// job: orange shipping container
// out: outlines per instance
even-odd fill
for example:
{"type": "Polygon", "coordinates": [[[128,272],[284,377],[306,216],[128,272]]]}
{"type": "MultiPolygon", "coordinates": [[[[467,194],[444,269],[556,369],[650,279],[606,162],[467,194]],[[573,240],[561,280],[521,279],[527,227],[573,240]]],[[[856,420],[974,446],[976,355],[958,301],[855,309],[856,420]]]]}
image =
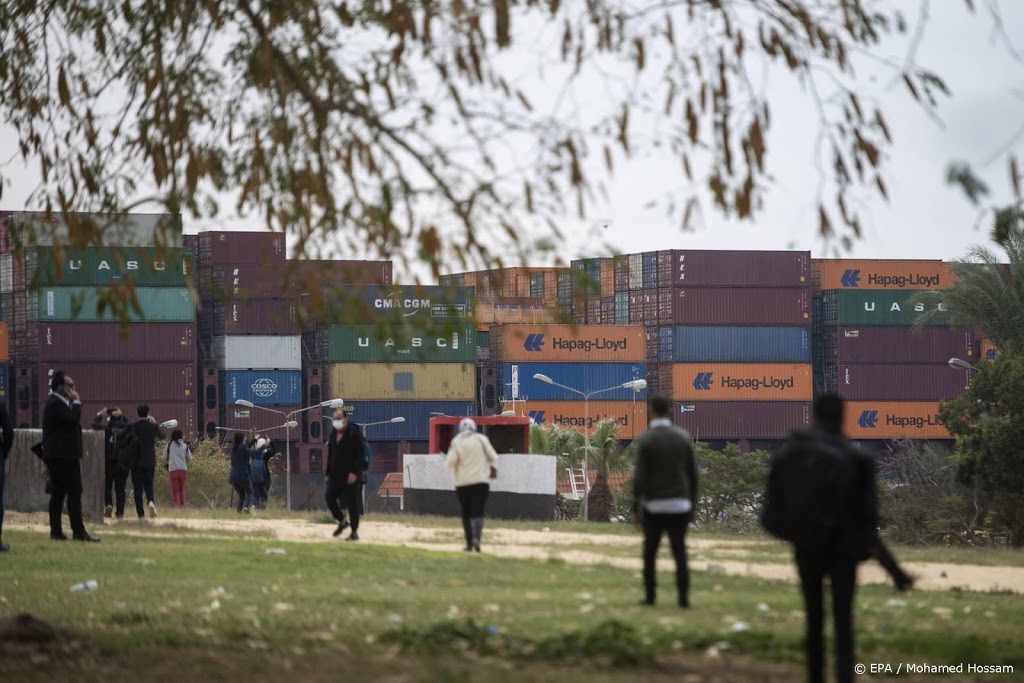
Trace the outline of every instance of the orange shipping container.
{"type": "Polygon", "coordinates": [[[938,260],[839,260],[815,260],[812,265],[812,281],[816,289],[825,290],[855,289],[872,290],[920,290],[945,289],[951,286],[954,278],[949,264],[938,260]]]}
{"type": "MultiPolygon", "coordinates": [[[[515,414],[529,416],[540,426],[556,425],[562,428],[574,428],[583,433],[587,424],[591,437],[598,423],[607,419],[613,419],[619,425],[618,438],[623,439],[633,439],[638,437],[647,429],[647,406],[645,400],[629,401],[589,401],[589,411],[585,411],[584,401],[539,401],[517,402],[515,406],[515,414]]],[[[511,402],[504,402],[503,410],[512,410],[511,402]]]]}
{"type": "Polygon", "coordinates": [[[588,325],[573,326],[567,325],[504,325],[491,330],[491,348],[493,357],[505,362],[645,362],[645,331],[642,326],[588,325]]]}
{"type": "Polygon", "coordinates": [[[9,337],[8,322],[0,322],[0,363],[6,364],[10,358],[9,337]]]}
{"type": "Polygon", "coordinates": [[[951,435],[938,418],[938,403],[932,402],[847,402],[844,408],[844,430],[850,439],[894,439],[899,438],[922,439],[953,439],[951,435]]]}
{"type": "Polygon", "coordinates": [[[999,350],[990,339],[981,339],[978,357],[979,360],[994,360],[999,356],[999,350]]]}
{"type": "Polygon", "coordinates": [[[810,364],[754,364],[734,363],[728,364],[699,363],[695,364],[676,364],[672,366],[672,399],[686,401],[810,401],[813,397],[812,368],[810,364]]]}
{"type": "Polygon", "coordinates": [[[614,279],[614,263],[613,259],[607,258],[601,260],[599,268],[600,292],[600,296],[605,297],[614,296],[615,292],[614,279]]]}

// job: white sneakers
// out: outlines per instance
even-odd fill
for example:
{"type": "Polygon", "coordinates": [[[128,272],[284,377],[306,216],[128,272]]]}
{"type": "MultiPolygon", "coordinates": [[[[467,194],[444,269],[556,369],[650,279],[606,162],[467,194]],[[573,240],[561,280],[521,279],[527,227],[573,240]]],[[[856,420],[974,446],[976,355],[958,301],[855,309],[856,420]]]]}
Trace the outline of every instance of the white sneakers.
{"type": "Polygon", "coordinates": [[[154,501],[149,501],[148,506],[148,513],[150,517],[154,518],[157,516],[156,511],[156,507],[154,501]]]}

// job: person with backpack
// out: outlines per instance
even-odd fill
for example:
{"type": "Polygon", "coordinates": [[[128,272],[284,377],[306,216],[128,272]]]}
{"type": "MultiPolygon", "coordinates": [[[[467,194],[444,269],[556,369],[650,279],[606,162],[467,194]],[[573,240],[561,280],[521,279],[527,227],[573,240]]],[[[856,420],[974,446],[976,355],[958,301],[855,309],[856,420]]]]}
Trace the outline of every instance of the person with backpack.
{"type": "Polygon", "coordinates": [[[489,480],[497,478],[497,454],[488,437],[478,432],[476,422],[467,416],[460,421],[459,432],[452,440],[445,458],[445,465],[453,471],[456,493],[460,505],[467,552],[481,552],[482,531],[484,527],[486,502],[489,495],[489,480]]]}
{"type": "Polygon", "coordinates": [[[672,401],[662,396],[652,396],[647,404],[650,418],[648,429],[637,441],[637,453],[633,483],[633,522],[643,530],[644,537],[643,556],[644,604],[652,606],[656,600],[656,559],[662,535],[667,534],[676,566],[677,601],[680,608],[689,609],[689,577],[685,543],[686,532],[695,510],[698,494],[698,474],[692,443],[688,433],[672,424],[671,419],[672,401]]]}
{"type": "Polygon", "coordinates": [[[228,483],[233,486],[238,495],[237,512],[241,514],[250,512],[249,504],[253,494],[250,465],[251,460],[262,455],[265,444],[257,441],[255,433],[249,445],[245,444],[245,436],[243,432],[236,432],[233,437],[233,444],[230,456],[231,466],[229,474],[228,483]]]}
{"type": "Polygon", "coordinates": [[[177,429],[172,432],[171,440],[167,444],[163,458],[167,469],[172,499],[172,505],[183,508],[186,504],[186,496],[185,489],[188,473],[188,464],[193,457],[189,446],[183,439],[183,432],[177,429]]]}
{"type": "Polygon", "coordinates": [[[117,406],[113,408],[105,408],[95,415],[91,427],[94,431],[104,431],[105,453],[104,482],[104,517],[109,518],[115,513],[114,505],[116,501],[116,519],[123,519],[126,496],[126,486],[128,474],[128,470],[121,468],[117,460],[115,447],[117,434],[130,423],[117,406]]]}
{"type": "Polygon", "coordinates": [[[358,531],[362,504],[362,483],[365,479],[365,439],[359,426],[349,420],[347,411],[339,409],[335,411],[332,423],[333,430],[328,437],[328,454],[326,472],[326,487],[325,496],[327,504],[338,525],[333,534],[336,538],[348,527],[351,526],[351,532],[346,541],[359,541],[358,531]],[[349,518],[347,519],[341,504],[343,500],[347,509],[349,518]]]}
{"type": "Polygon", "coordinates": [[[130,466],[136,510],[139,519],[145,519],[146,513],[143,503],[143,494],[147,501],[149,517],[156,517],[154,485],[156,462],[156,442],[166,438],[163,430],[151,414],[148,404],[140,404],[137,408],[138,420],[129,426],[137,443],[134,448],[133,457],[130,466]]]}
{"type": "Polygon", "coordinates": [[[13,423],[7,409],[6,404],[0,404],[0,552],[6,552],[10,549],[9,545],[3,542],[2,536],[4,517],[4,495],[6,464],[7,458],[13,446],[14,436],[13,423]]]}
{"type": "MultiPolygon", "coordinates": [[[[771,462],[762,518],[763,527],[774,535],[793,544],[806,616],[806,663],[809,682],[824,683],[823,606],[823,583],[826,576],[830,578],[835,636],[835,664],[838,683],[852,683],[854,670],[853,604],[857,564],[873,554],[880,555],[881,542],[877,535],[877,507],[874,463],[871,457],[853,446],[842,433],[843,401],[836,395],[823,395],[813,405],[814,424],[810,430],[793,433],[771,462]]],[[[884,550],[891,563],[888,567],[901,589],[910,588],[911,580],[884,550]]]]}

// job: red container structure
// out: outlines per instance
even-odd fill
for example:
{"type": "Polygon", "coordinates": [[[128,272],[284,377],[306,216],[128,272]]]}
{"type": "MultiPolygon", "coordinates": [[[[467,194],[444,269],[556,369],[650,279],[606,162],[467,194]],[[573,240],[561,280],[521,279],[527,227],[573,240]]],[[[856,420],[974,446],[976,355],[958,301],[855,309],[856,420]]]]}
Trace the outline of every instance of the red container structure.
{"type": "Polygon", "coordinates": [[[213,266],[202,271],[199,279],[201,296],[232,300],[254,298],[277,298],[289,295],[297,295],[332,285],[391,285],[392,267],[391,261],[292,261],[284,263],[264,264],[229,264],[213,266]]]}
{"type": "Polygon", "coordinates": [[[797,287],[809,285],[811,273],[811,252],[795,251],[724,251],[702,250],[666,250],[657,252],[657,285],[661,287],[797,287]]]}
{"type": "Polygon", "coordinates": [[[75,381],[76,389],[85,401],[95,402],[144,403],[162,403],[197,402],[196,381],[197,369],[195,361],[188,363],[126,363],[118,362],[96,363],[55,363],[39,365],[37,378],[40,400],[44,401],[49,392],[49,382],[54,371],[62,370],[75,381]]]}
{"type": "Polygon", "coordinates": [[[947,363],[950,358],[958,358],[972,362],[974,358],[975,334],[970,328],[931,327],[920,329],[910,327],[888,326],[869,327],[855,326],[841,326],[837,328],[826,328],[823,339],[824,359],[850,363],[947,363]]]}
{"type": "MultiPolygon", "coordinates": [[[[286,416],[257,408],[250,408],[234,405],[223,406],[223,412],[219,426],[225,430],[234,431],[249,431],[255,428],[259,434],[263,434],[275,440],[284,440],[287,432],[283,426],[286,421],[286,416]]],[[[287,406],[267,406],[268,408],[285,413],[299,410],[301,406],[291,405],[287,406]]],[[[290,429],[290,437],[293,444],[301,441],[301,426],[290,429]]]]}
{"type": "Polygon", "coordinates": [[[135,323],[123,326],[118,323],[101,322],[97,323],[53,323],[33,325],[25,335],[27,342],[35,341],[39,362],[54,364],[89,361],[100,362],[195,362],[197,356],[196,341],[196,327],[194,323],[135,323]]]}
{"type": "Polygon", "coordinates": [[[203,267],[224,264],[246,264],[283,263],[287,259],[284,235],[280,233],[261,232],[208,231],[199,233],[198,258],[198,267],[203,267]]]}
{"type": "MultiPolygon", "coordinates": [[[[144,401],[150,408],[150,414],[160,423],[173,419],[178,420],[178,427],[186,439],[191,439],[199,434],[199,427],[196,420],[197,408],[195,402],[161,403],[152,403],[144,401]]],[[[107,407],[120,407],[126,417],[130,420],[137,420],[137,403],[118,402],[98,403],[91,401],[83,404],[81,423],[82,427],[87,430],[91,428],[92,421],[97,412],[107,407]]],[[[39,406],[40,420],[43,413],[43,405],[39,406]]],[[[166,436],[172,436],[169,429],[166,436]]]]}
{"type": "MultiPolygon", "coordinates": [[[[644,323],[706,325],[810,325],[810,292],[808,288],[665,288],[657,291],[657,321],[645,318],[644,323]]],[[[644,301],[648,301],[650,296],[645,293],[644,301]]],[[[633,304],[631,300],[631,322],[633,304]]]]}
{"type": "Polygon", "coordinates": [[[246,301],[222,302],[208,303],[199,314],[201,334],[212,336],[240,334],[272,335],[279,334],[300,334],[306,327],[299,300],[293,299],[254,299],[246,301]]]}
{"type": "Polygon", "coordinates": [[[824,372],[826,389],[836,392],[846,400],[857,401],[935,401],[955,399],[966,390],[969,380],[966,372],[953,369],[945,363],[923,364],[847,364],[839,363],[825,366],[824,372]]]}
{"type": "MultiPolygon", "coordinates": [[[[494,416],[492,417],[472,417],[479,429],[487,436],[498,453],[510,453],[529,454],[529,437],[531,418],[524,416],[494,416]]],[[[458,426],[463,417],[443,416],[431,418],[429,422],[429,453],[443,453],[447,451],[452,439],[458,432],[458,426]]]]}
{"type": "Polygon", "coordinates": [[[765,440],[785,438],[794,430],[807,428],[811,422],[811,404],[804,402],[675,402],[673,422],[690,433],[695,440],[765,440]]]}

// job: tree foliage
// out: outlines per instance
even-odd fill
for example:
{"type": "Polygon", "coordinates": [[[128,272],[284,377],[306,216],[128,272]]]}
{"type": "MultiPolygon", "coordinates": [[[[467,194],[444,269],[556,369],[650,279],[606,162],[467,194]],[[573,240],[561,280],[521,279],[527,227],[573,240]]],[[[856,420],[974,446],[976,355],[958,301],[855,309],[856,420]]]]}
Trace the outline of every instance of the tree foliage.
{"type": "MultiPolygon", "coordinates": [[[[570,212],[585,215],[606,189],[617,163],[666,149],[678,165],[683,189],[669,208],[683,226],[691,225],[705,203],[743,219],[756,217],[772,175],[767,142],[775,112],[757,75],[768,66],[804,85],[818,117],[819,229],[822,235],[849,239],[862,233],[861,200],[867,192],[886,196],[885,161],[893,142],[883,111],[872,102],[854,67],[862,59],[891,71],[923,109],[931,111],[947,89],[938,76],[908,60],[898,65],[873,53],[887,35],[906,32],[908,21],[883,0],[803,0],[519,2],[324,0],[127,0],[11,0],[0,4],[0,117],[15,129],[20,155],[43,175],[32,204],[52,212],[93,211],[115,215],[140,208],[202,219],[216,216],[225,195],[238,211],[297,237],[302,250],[328,238],[343,253],[363,253],[424,263],[436,276],[444,266],[495,266],[538,250],[552,255],[561,234],[556,220],[570,212]],[[522,62],[509,49],[515,41],[542,66],[543,80],[529,84],[518,76],[522,62]],[[553,64],[532,53],[527,36],[560,34],[553,64]],[[598,105],[572,111],[566,103],[588,89],[602,92],[598,105]]],[[[84,225],[75,238],[81,245],[101,241],[100,226],[84,225]]]]}
{"type": "Polygon", "coordinates": [[[734,442],[726,445],[724,449],[717,451],[700,442],[694,445],[699,468],[699,500],[695,510],[694,523],[701,529],[719,529],[742,533],[749,533],[759,528],[759,516],[762,498],[767,482],[769,453],[760,450],[743,453],[734,442]]]}

